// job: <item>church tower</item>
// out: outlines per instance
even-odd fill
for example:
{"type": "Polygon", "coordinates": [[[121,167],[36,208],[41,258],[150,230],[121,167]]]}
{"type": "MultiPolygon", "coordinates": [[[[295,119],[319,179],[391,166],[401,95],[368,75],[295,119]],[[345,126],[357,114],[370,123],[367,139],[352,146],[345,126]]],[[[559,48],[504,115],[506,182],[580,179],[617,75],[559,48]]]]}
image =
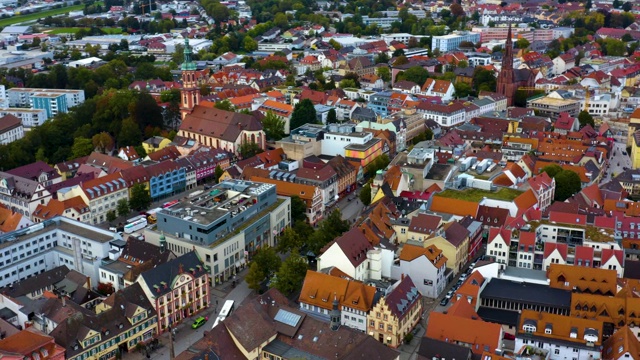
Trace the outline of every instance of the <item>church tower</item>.
{"type": "Polygon", "coordinates": [[[517,87],[515,76],[515,72],[513,68],[513,50],[511,24],[509,26],[502,62],[502,66],[497,81],[497,93],[501,94],[507,97],[507,105],[512,107],[517,87]]]}
{"type": "Polygon", "coordinates": [[[333,306],[331,311],[330,312],[330,329],[336,332],[339,328],[341,323],[341,312],[339,309],[339,305],[337,297],[338,296],[334,294],[333,306]]]}
{"type": "Polygon", "coordinates": [[[196,65],[192,59],[192,49],[187,38],[185,38],[184,49],[184,62],[181,66],[182,75],[181,76],[182,80],[181,99],[181,118],[183,121],[187,114],[191,113],[194,107],[200,103],[200,91],[196,79],[196,65]]]}

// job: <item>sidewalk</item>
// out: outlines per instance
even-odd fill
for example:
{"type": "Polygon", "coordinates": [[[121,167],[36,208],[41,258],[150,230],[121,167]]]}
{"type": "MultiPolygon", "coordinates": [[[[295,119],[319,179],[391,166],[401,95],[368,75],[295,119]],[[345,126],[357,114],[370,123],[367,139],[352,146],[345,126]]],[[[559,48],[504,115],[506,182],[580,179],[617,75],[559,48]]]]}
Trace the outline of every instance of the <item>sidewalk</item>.
{"type": "MultiPolygon", "coordinates": [[[[210,288],[210,306],[206,309],[190,317],[185,319],[175,327],[176,332],[174,348],[181,347],[176,345],[194,338],[193,342],[202,337],[203,332],[210,330],[211,324],[217,316],[219,310],[231,291],[233,290],[232,281],[227,281],[210,288]],[[203,326],[196,330],[191,329],[191,325],[196,317],[208,317],[209,321],[203,326]]],[[[169,332],[165,332],[155,337],[160,341],[161,347],[149,354],[151,359],[161,358],[165,358],[169,351],[169,332]]],[[[140,360],[147,359],[146,353],[134,350],[130,352],[123,354],[122,359],[129,360],[140,360]]],[[[236,286],[242,283],[245,277],[248,272],[248,268],[245,268],[236,275],[236,286]]],[[[176,350],[174,355],[178,356],[180,351],[176,350]]],[[[236,308],[241,304],[235,304],[236,308]]],[[[187,348],[193,344],[189,343],[187,348]]]]}

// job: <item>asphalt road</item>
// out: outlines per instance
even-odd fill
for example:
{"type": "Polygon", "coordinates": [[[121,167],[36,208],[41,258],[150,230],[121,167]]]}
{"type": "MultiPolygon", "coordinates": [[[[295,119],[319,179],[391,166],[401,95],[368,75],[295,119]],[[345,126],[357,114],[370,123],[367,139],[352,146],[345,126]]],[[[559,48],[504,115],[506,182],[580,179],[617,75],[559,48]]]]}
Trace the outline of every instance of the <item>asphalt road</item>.
{"type": "Polygon", "coordinates": [[[610,181],[612,177],[616,176],[624,171],[623,167],[631,168],[631,161],[629,155],[623,155],[623,152],[626,152],[626,145],[624,142],[620,142],[616,141],[613,148],[612,155],[609,161],[609,167],[604,171],[606,171],[602,178],[601,183],[605,183],[610,181]]]}

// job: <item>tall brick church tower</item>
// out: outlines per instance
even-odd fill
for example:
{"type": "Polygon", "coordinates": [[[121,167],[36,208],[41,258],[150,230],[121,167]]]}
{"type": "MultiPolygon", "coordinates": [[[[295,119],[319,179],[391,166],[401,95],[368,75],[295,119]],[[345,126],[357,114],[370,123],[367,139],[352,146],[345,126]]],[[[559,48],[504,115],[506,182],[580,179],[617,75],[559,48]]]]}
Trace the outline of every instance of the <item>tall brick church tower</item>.
{"type": "Polygon", "coordinates": [[[511,24],[509,25],[503,58],[502,59],[502,67],[497,80],[497,93],[501,94],[507,97],[508,106],[513,106],[514,98],[518,85],[515,78],[515,72],[513,68],[513,50],[511,24]]]}
{"type": "Polygon", "coordinates": [[[188,38],[185,38],[184,49],[184,62],[181,66],[182,75],[181,104],[181,119],[183,120],[192,111],[195,106],[199,104],[201,95],[196,78],[196,65],[192,59],[192,50],[188,38]]]}

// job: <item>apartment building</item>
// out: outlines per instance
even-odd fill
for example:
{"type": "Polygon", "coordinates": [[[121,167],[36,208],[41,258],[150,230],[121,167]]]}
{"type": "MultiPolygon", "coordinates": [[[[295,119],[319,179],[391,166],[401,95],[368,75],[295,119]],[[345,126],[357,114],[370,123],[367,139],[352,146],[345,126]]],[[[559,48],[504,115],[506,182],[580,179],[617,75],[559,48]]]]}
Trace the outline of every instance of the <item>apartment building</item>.
{"type": "Polygon", "coordinates": [[[20,139],[24,137],[24,127],[21,120],[17,117],[13,115],[5,115],[0,118],[0,145],[6,145],[12,142],[20,139]]]}
{"type": "Polygon", "coordinates": [[[391,278],[398,280],[404,276],[408,276],[416,280],[416,286],[422,295],[434,299],[438,298],[444,290],[446,286],[446,277],[445,279],[447,258],[439,248],[434,245],[429,245],[425,247],[408,244],[405,244],[402,248],[398,259],[394,263],[391,269],[391,278]]]}
{"type": "Polygon", "coordinates": [[[370,312],[367,318],[368,324],[367,331],[373,338],[386,345],[392,348],[397,348],[403,343],[405,336],[411,332],[421,319],[422,311],[422,296],[409,276],[405,276],[394,284],[392,289],[385,296],[381,298],[370,312]]]}
{"type": "Polygon", "coordinates": [[[434,120],[442,127],[449,128],[464,123],[466,116],[466,112],[464,106],[459,103],[455,103],[448,105],[436,104],[428,102],[421,102],[416,108],[418,113],[423,114],[424,118],[434,120]]]}
{"type": "Polygon", "coordinates": [[[203,311],[210,305],[209,286],[209,274],[208,270],[195,251],[191,251],[157,266],[140,274],[137,281],[145,295],[155,309],[155,314],[157,318],[157,333],[162,333],[179,324],[184,320],[203,311]]]}
{"type": "Polygon", "coordinates": [[[275,236],[283,231],[290,223],[290,198],[278,197],[275,185],[251,181],[229,180],[221,183],[201,194],[184,199],[170,208],[158,213],[156,229],[145,229],[145,240],[157,246],[162,246],[178,255],[182,255],[194,249],[209,269],[210,278],[217,282],[226,281],[247,265],[247,253],[250,257],[259,247],[274,246],[275,236]]]}
{"type": "Polygon", "coordinates": [[[122,352],[130,352],[136,350],[138,344],[143,345],[151,341],[157,333],[156,328],[157,319],[152,305],[145,295],[140,286],[135,285],[112,294],[95,308],[95,312],[89,311],[75,314],[72,320],[64,321],[49,334],[65,349],[65,355],[67,360],[100,359],[110,359],[115,358],[122,352]]]}
{"type": "Polygon", "coordinates": [[[91,224],[97,224],[105,222],[109,211],[116,211],[118,201],[122,199],[129,200],[129,190],[127,183],[119,173],[114,173],[102,177],[87,181],[71,187],[58,190],[58,199],[62,201],[70,199],[79,195],[89,207],[91,214],[91,224]]]}
{"type": "Polygon", "coordinates": [[[478,33],[464,31],[462,32],[455,32],[445,35],[432,37],[432,44],[431,48],[434,52],[437,48],[442,53],[458,50],[460,45],[463,41],[467,41],[475,44],[479,42],[482,36],[478,33]]]}
{"type": "Polygon", "coordinates": [[[303,285],[299,298],[300,310],[317,316],[326,320],[330,320],[330,313],[333,308],[333,302],[337,300],[341,316],[340,321],[341,325],[356,329],[362,332],[366,332],[367,326],[367,316],[375,304],[376,300],[376,288],[361,282],[340,277],[308,270],[303,285]]]}
{"type": "Polygon", "coordinates": [[[17,117],[21,120],[24,127],[29,128],[41,125],[48,119],[46,113],[44,109],[18,108],[0,108],[0,116],[12,115],[17,117]]]}
{"type": "Polygon", "coordinates": [[[9,233],[0,235],[0,242],[3,246],[0,256],[0,286],[5,286],[19,280],[27,278],[62,265],[82,273],[91,278],[91,283],[98,284],[99,280],[99,268],[101,264],[101,259],[107,258],[110,250],[110,242],[115,240],[119,237],[112,232],[105,230],[64,217],[58,217],[9,233]]]}
{"type": "Polygon", "coordinates": [[[601,349],[603,338],[603,322],[596,320],[529,310],[521,310],[514,348],[519,349],[530,344],[549,351],[551,359],[599,359],[601,355],[601,349]]]}
{"type": "Polygon", "coordinates": [[[33,213],[39,205],[46,205],[51,198],[51,193],[45,188],[51,185],[60,182],[62,178],[55,170],[41,160],[34,163],[10,170],[6,172],[0,172],[0,204],[29,218],[32,218],[33,213]]]}
{"type": "Polygon", "coordinates": [[[10,107],[19,107],[23,108],[27,107],[35,107],[33,101],[35,96],[42,94],[55,94],[64,95],[65,99],[64,102],[68,108],[76,106],[84,102],[85,98],[84,90],[54,89],[30,88],[11,88],[6,91],[7,96],[10,107]]]}

